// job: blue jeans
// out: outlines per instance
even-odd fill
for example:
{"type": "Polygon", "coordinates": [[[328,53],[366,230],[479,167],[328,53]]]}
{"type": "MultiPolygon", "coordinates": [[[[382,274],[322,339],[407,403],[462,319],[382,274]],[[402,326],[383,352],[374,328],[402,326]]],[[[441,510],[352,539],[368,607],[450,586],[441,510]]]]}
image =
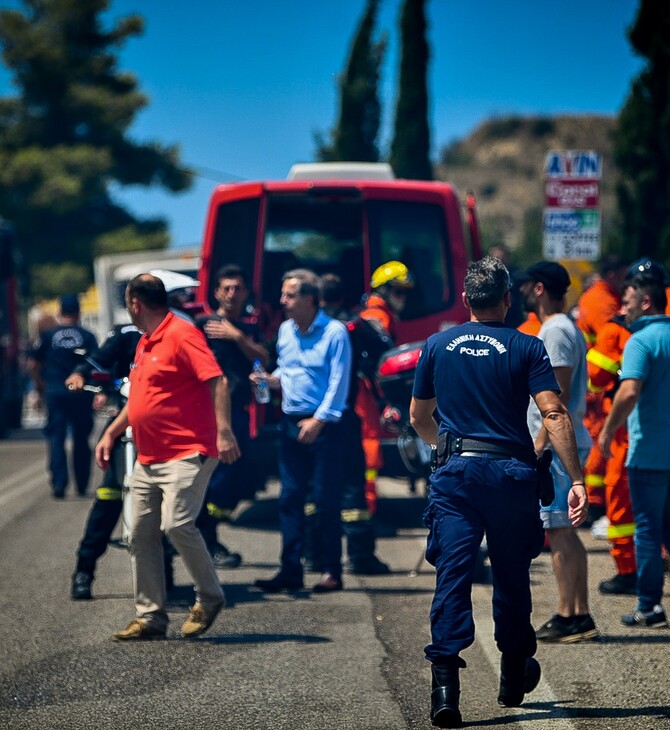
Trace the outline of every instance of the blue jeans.
{"type": "Polygon", "coordinates": [[[319,519],[318,530],[322,548],[322,567],[324,572],[329,572],[338,580],[341,576],[341,530],[340,517],[342,486],[342,463],[346,456],[342,451],[343,423],[326,423],[314,443],[308,445],[300,443],[295,438],[297,431],[296,423],[297,419],[284,415],[282,423],[279,469],[282,487],[279,502],[279,514],[282,537],[281,572],[286,578],[301,579],[303,574],[302,560],[305,535],[305,515],[304,510],[307,494],[310,489],[319,519]]]}
{"type": "Polygon", "coordinates": [[[661,553],[662,545],[670,546],[670,471],[649,470],[630,467],[628,471],[630,493],[636,526],[634,539],[636,549],[638,588],[638,610],[646,612],[651,611],[654,606],[661,603],[663,593],[664,567],[661,553]]]}

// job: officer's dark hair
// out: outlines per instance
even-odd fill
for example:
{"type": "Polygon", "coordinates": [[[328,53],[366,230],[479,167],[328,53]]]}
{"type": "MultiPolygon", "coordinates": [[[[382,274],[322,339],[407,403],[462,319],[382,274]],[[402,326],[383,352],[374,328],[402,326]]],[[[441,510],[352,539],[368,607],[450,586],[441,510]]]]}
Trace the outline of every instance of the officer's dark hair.
{"type": "Polygon", "coordinates": [[[150,274],[140,274],[131,280],[127,286],[128,298],[136,298],[147,308],[151,310],[160,310],[168,308],[168,298],[163,281],[157,277],[150,274]]]}
{"type": "Polygon", "coordinates": [[[667,298],[665,286],[654,276],[641,274],[633,277],[625,283],[625,287],[630,287],[644,295],[648,295],[654,308],[660,313],[664,313],[667,305],[667,298]]]}
{"type": "Polygon", "coordinates": [[[326,273],[320,277],[320,299],[322,303],[327,306],[334,306],[340,304],[344,295],[342,282],[340,277],[336,274],[332,273],[326,273]]]}
{"type": "Polygon", "coordinates": [[[319,277],[313,271],[303,268],[299,268],[285,272],[282,278],[282,283],[290,279],[295,279],[299,281],[299,286],[298,293],[302,296],[311,296],[315,307],[319,307],[320,298],[319,277]]]}
{"type": "Polygon", "coordinates": [[[510,290],[510,276],[508,270],[500,259],[492,256],[486,256],[480,260],[469,264],[464,281],[464,291],[470,307],[475,310],[489,309],[498,305],[502,302],[506,293],[510,290]]]}
{"type": "Polygon", "coordinates": [[[249,286],[248,279],[243,269],[236,264],[227,264],[222,267],[216,272],[215,279],[218,287],[222,279],[227,278],[240,278],[248,290],[249,286]]]}

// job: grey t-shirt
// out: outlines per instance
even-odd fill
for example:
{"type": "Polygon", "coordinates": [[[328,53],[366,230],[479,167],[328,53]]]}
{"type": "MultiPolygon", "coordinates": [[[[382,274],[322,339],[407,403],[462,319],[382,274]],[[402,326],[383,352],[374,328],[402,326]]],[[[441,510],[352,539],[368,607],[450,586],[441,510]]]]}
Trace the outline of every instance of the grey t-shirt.
{"type": "MultiPolygon", "coordinates": [[[[592,441],[584,423],[586,404],[587,378],[586,347],[584,337],[574,323],[562,312],[550,317],[543,323],[538,336],[544,342],[552,367],[572,367],[570,398],[567,406],[573,425],[578,449],[590,449],[592,441]]],[[[534,440],[542,427],[542,417],[535,403],[532,399],[528,411],[528,424],[531,435],[534,440]]]]}

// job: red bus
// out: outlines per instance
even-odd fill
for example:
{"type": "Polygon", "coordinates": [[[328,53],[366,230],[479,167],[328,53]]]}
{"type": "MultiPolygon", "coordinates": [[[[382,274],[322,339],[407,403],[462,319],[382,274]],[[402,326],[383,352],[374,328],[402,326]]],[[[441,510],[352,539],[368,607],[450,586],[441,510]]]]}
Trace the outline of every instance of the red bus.
{"type": "Polygon", "coordinates": [[[355,165],[337,166],[344,179],[323,179],[333,165],[295,166],[287,181],[237,183],[218,186],[211,197],[202,249],[199,298],[205,307],[215,308],[213,275],[222,264],[239,264],[252,278],[253,306],[260,321],[271,336],[282,318],[279,303],[282,274],[295,267],[306,267],[318,273],[339,273],[346,291],[346,305],[353,310],[368,290],[371,273],[384,262],[397,259],[408,266],[416,282],[398,324],[398,344],[427,338],[429,334],[466,319],[467,315],[459,294],[468,261],[482,256],[474,225],[471,229],[471,247],[466,241],[464,219],[456,190],[448,183],[390,179],[386,165],[355,165]],[[355,174],[367,173],[369,179],[356,179],[355,174]]]}
{"type": "Polygon", "coordinates": [[[474,200],[468,195],[467,218],[454,186],[446,183],[394,179],[388,164],[327,163],[311,165],[295,165],[287,180],[226,184],[216,187],[209,204],[201,256],[199,299],[205,309],[216,309],[214,273],[225,264],[238,264],[251,277],[251,315],[261,326],[267,339],[272,341],[283,315],[279,304],[282,274],[300,266],[320,274],[335,273],[341,277],[345,291],[345,306],[354,311],[369,288],[371,273],[384,262],[395,259],[407,265],[416,281],[397,327],[397,344],[423,340],[440,329],[465,321],[468,315],[461,299],[462,282],[468,262],[481,257],[474,213],[474,200]]]}

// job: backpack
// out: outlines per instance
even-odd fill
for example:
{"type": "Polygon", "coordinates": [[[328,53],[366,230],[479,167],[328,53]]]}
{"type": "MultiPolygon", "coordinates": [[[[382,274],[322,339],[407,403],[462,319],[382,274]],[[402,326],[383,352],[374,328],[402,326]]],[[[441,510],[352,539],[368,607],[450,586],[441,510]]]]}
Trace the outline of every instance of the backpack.
{"type": "Polygon", "coordinates": [[[353,354],[353,361],[357,371],[374,384],[377,366],[382,355],[394,346],[393,341],[376,322],[364,319],[357,315],[345,323],[352,342],[353,354]]]}

